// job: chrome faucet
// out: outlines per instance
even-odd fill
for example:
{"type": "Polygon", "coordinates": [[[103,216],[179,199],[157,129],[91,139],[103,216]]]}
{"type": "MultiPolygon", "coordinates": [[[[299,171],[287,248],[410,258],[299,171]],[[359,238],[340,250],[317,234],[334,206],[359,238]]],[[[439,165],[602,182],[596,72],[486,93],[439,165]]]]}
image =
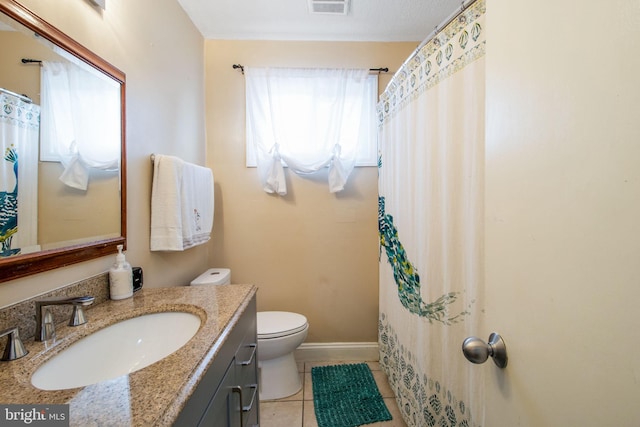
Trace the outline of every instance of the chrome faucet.
{"type": "Polygon", "coordinates": [[[18,327],[13,328],[9,328],[3,331],[0,331],[0,337],[8,336],[8,340],[2,357],[0,360],[5,361],[9,361],[13,360],[18,359],[29,353],[24,347],[22,342],[19,336],[18,327]]]}
{"type": "Polygon", "coordinates": [[[95,298],[90,296],[82,296],[71,298],[49,298],[36,301],[36,326],[35,341],[45,341],[55,337],[55,327],[52,313],[48,307],[54,305],[73,305],[73,311],[68,326],[78,326],[86,323],[87,321],[82,307],[91,305],[95,298]]]}

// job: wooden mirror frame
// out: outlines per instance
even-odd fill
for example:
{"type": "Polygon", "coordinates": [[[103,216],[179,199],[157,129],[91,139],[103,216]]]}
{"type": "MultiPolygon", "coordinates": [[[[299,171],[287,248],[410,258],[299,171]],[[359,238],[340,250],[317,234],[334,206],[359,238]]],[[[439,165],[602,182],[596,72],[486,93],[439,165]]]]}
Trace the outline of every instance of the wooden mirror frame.
{"type": "Polygon", "coordinates": [[[126,132],[125,95],[125,74],[38,16],[15,0],[0,0],[0,12],[8,16],[39,35],[65,50],[94,68],[112,78],[120,84],[121,120],[120,200],[121,206],[121,235],[117,237],[22,255],[0,259],[0,283],[104,256],[117,252],[117,245],[126,245],[126,151],[125,136],[126,132]]]}

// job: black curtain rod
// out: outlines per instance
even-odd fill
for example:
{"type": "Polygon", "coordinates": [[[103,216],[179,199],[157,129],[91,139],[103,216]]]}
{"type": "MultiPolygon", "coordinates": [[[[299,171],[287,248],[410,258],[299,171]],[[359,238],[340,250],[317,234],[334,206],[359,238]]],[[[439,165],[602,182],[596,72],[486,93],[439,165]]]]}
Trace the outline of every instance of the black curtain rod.
{"type": "MultiPolygon", "coordinates": [[[[382,68],[370,68],[369,71],[374,72],[382,73],[383,72],[385,73],[389,71],[390,70],[386,67],[382,68]]],[[[243,75],[244,73],[244,66],[240,64],[233,64],[232,67],[234,69],[240,69],[243,75]]]]}
{"type": "Polygon", "coordinates": [[[22,58],[21,61],[23,64],[36,63],[42,63],[42,61],[41,60],[26,58],[22,58]]]}

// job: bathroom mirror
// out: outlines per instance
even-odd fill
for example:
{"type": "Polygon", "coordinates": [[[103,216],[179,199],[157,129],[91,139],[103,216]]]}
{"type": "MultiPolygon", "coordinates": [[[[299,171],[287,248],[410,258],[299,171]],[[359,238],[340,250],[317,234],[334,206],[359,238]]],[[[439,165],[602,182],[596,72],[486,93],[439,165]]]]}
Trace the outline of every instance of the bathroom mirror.
{"type": "MultiPolygon", "coordinates": [[[[0,282],[6,281],[85,261],[117,252],[117,244],[126,245],[126,173],[125,128],[125,74],[14,0],[0,0],[0,33],[3,48],[0,54],[0,89],[0,96],[5,95],[38,106],[45,77],[41,77],[41,68],[48,63],[71,63],[111,88],[109,99],[98,98],[96,112],[112,118],[107,132],[114,134],[111,154],[113,158],[109,166],[99,170],[86,167],[85,159],[80,157],[83,170],[88,173],[88,186],[84,189],[69,183],[83,174],[59,160],[48,158],[42,135],[43,123],[53,120],[42,105],[38,108],[39,120],[35,120],[37,149],[34,166],[25,166],[26,161],[22,155],[11,156],[12,144],[2,146],[2,161],[10,182],[0,189],[0,204],[13,197],[19,206],[13,209],[17,224],[17,234],[13,223],[8,225],[0,205],[0,244],[5,244],[0,250],[0,282]],[[23,190],[23,172],[37,168],[35,184],[23,190]],[[37,88],[26,96],[32,100],[20,97],[28,90],[20,88],[26,79],[37,88]],[[33,227],[31,244],[25,244],[20,232],[33,227]],[[7,241],[13,236],[19,236],[19,244],[8,248],[7,241]],[[70,170],[71,179],[64,184],[57,178],[70,170]],[[23,213],[28,200],[33,200],[33,207],[23,213]],[[32,216],[30,221],[19,218],[32,216]],[[19,76],[17,84],[15,75],[19,76]]],[[[106,128],[94,121],[85,126],[82,140],[90,142],[89,147],[98,147],[106,128]]],[[[72,99],[69,115],[76,116],[77,102],[72,99]]],[[[9,105],[4,103],[3,110],[6,114],[19,104],[9,105]]],[[[11,121],[15,119],[5,114],[0,120],[11,121]]],[[[76,137],[71,144],[76,148],[76,137]]]]}

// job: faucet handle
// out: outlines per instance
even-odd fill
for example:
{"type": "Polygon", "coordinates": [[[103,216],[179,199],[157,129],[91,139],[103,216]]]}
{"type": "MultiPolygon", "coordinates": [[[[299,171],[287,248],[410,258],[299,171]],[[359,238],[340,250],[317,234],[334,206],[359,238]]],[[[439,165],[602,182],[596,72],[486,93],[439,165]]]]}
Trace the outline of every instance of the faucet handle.
{"type": "Polygon", "coordinates": [[[92,304],[94,302],[95,298],[92,296],[83,296],[79,297],[68,299],[67,302],[72,304],[75,306],[88,306],[92,304]]]}
{"type": "Polygon", "coordinates": [[[94,302],[95,298],[91,296],[85,296],[76,298],[72,301],[73,309],[71,317],[69,322],[69,326],[78,326],[86,323],[87,321],[82,307],[91,305],[94,302]]]}
{"type": "Polygon", "coordinates": [[[9,328],[0,332],[0,337],[7,335],[8,339],[2,358],[0,360],[5,361],[9,361],[18,359],[29,353],[24,347],[22,342],[19,336],[18,327],[13,328],[9,328]]]}
{"type": "Polygon", "coordinates": [[[82,307],[90,304],[73,304],[73,309],[71,317],[68,324],[70,326],[78,326],[87,323],[87,320],[82,307]]]}

